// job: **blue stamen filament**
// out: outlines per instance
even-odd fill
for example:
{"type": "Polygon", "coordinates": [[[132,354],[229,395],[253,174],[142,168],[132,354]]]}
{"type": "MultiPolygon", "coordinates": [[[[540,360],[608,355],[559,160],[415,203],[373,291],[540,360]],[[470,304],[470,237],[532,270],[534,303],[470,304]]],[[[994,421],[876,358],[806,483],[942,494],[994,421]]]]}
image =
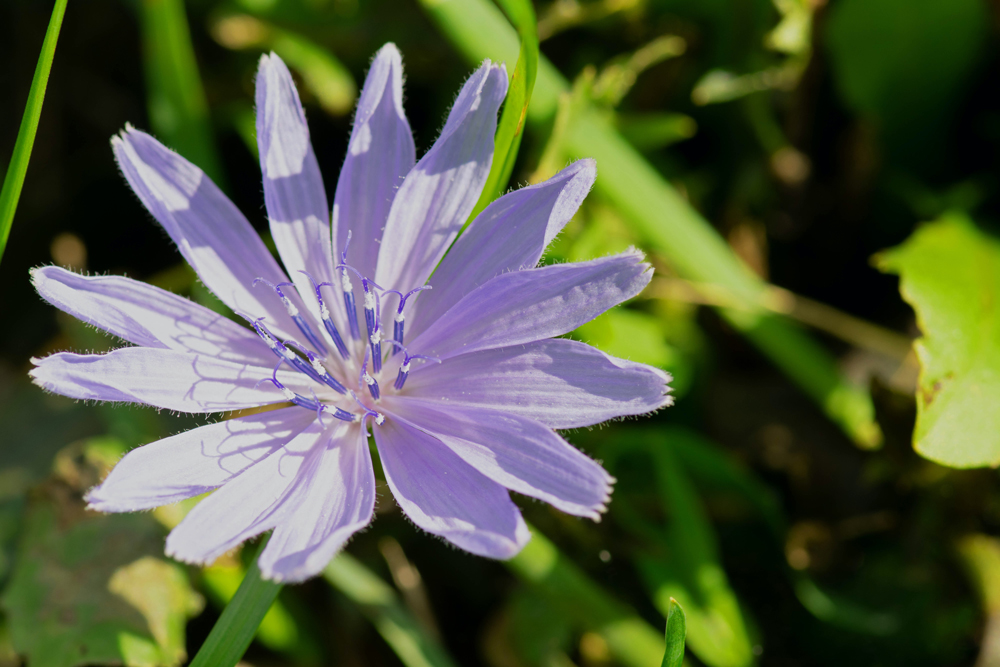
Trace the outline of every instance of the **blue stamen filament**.
{"type": "Polygon", "coordinates": [[[330,414],[337,419],[348,422],[353,422],[357,420],[357,415],[346,411],[338,407],[332,409],[314,396],[311,400],[293,391],[287,387],[277,379],[277,370],[282,365],[280,361],[272,373],[272,378],[266,378],[260,382],[268,381],[272,383],[284,396],[289,401],[296,405],[316,412],[318,417],[325,413],[330,414]]]}
{"type": "Polygon", "coordinates": [[[320,355],[324,357],[328,354],[327,348],[301,315],[298,309],[288,296],[280,288],[286,286],[294,287],[293,283],[284,282],[276,285],[262,278],[257,278],[252,282],[252,286],[262,283],[272,288],[281,300],[292,320],[320,355]]]}
{"type": "Polygon", "coordinates": [[[402,389],[408,376],[410,369],[411,361],[416,360],[420,360],[431,361],[437,363],[441,363],[441,359],[424,355],[416,354],[411,355],[405,347],[399,341],[392,341],[396,346],[404,352],[404,359],[398,370],[396,379],[393,386],[397,391],[402,389]]]}
{"type": "Polygon", "coordinates": [[[334,287],[331,283],[327,282],[317,283],[306,271],[299,271],[310,279],[314,286],[316,296],[320,310],[321,319],[327,331],[333,340],[339,352],[344,359],[348,359],[350,355],[345,343],[339,331],[333,321],[329,310],[325,304],[321,292],[321,288],[325,286],[334,287]]]}
{"type": "Polygon", "coordinates": [[[433,289],[430,285],[425,285],[414,289],[405,294],[397,290],[385,290],[383,294],[396,294],[399,298],[399,302],[393,324],[394,331],[393,332],[394,354],[398,353],[404,340],[405,320],[404,308],[409,297],[421,291],[433,289]]]}

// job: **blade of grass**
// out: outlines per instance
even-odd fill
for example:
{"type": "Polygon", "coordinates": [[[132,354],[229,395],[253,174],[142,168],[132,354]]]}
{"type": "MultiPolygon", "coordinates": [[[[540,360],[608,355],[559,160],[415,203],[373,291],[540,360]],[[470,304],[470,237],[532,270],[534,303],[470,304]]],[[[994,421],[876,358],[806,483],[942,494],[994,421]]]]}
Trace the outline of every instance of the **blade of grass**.
{"type": "Polygon", "coordinates": [[[534,586],[561,613],[581,626],[597,633],[604,639],[614,660],[626,667],[648,667],[659,662],[664,653],[665,645],[663,636],[627,606],[617,600],[584,574],[543,535],[532,527],[532,539],[518,555],[504,563],[515,575],[534,586]]]}
{"type": "Polygon", "coordinates": [[[499,0],[501,5],[516,28],[520,39],[519,55],[510,82],[510,86],[495,138],[495,150],[490,172],[481,196],[469,217],[470,222],[491,202],[505,190],[510,178],[518,152],[537,72],[539,57],[539,46],[534,8],[529,0],[499,0]]]}
{"type": "Polygon", "coordinates": [[[671,598],[666,624],[665,637],[667,646],[661,667],[682,667],[683,663],[686,631],[686,619],[684,610],[676,600],[671,598]]]}
{"type": "Polygon", "coordinates": [[[56,0],[45,36],[30,88],[22,120],[0,194],[0,261],[2,259],[21,192],[38,126],[46,89],[58,38],[67,4],[67,0],[56,0]]]}
{"type": "Polygon", "coordinates": [[[152,129],[164,143],[197,165],[219,185],[223,186],[221,164],[216,151],[209,119],[208,107],[194,52],[183,0],[140,0],[139,9],[142,32],[147,89],[147,101],[152,129]]]}
{"type": "Polygon", "coordinates": [[[281,584],[261,579],[257,560],[267,543],[264,539],[252,564],[232,599],[225,608],[189,667],[234,667],[240,660],[249,646],[261,622],[282,588],[281,584]]]}
{"type": "Polygon", "coordinates": [[[327,581],[358,606],[406,667],[455,667],[455,664],[445,651],[425,630],[403,605],[391,587],[357,560],[345,553],[341,553],[328,565],[323,574],[327,581]]]}
{"type": "MultiPolygon", "coordinates": [[[[595,157],[600,168],[595,188],[613,203],[644,238],[649,247],[663,255],[684,278],[721,286],[740,301],[742,308],[720,308],[721,314],[804,389],[841,428],[861,447],[877,447],[883,437],[874,417],[874,407],[866,390],[850,382],[839,371],[832,356],[803,331],[783,317],[771,315],[759,304],[767,288],[740,260],[710,224],[614,129],[609,120],[592,109],[584,110],[564,129],[567,157],[595,157]]],[[[509,61],[519,49],[517,35],[498,9],[487,0],[421,0],[425,10],[461,52],[473,63],[486,58],[509,61]]],[[[553,122],[561,95],[569,91],[569,82],[544,58],[539,59],[537,77],[527,117],[530,123],[543,127],[553,122]]]]}

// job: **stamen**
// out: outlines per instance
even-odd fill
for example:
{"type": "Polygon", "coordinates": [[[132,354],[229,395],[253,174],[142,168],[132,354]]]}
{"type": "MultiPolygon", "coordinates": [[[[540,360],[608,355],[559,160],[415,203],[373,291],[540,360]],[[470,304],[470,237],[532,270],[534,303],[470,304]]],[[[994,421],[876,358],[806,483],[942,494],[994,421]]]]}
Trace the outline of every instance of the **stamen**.
{"type": "Polygon", "coordinates": [[[385,416],[381,413],[370,409],[362,403],[355,393],[351,390],[350,395],[365,412],[361,418],[362,422],[366,417],[371,416],[376,424],[376,425],[381,426],[385,420],[385,416]]]}
{"type": "MultiPolygon", "coordinates": [[[[399,302],[396,314],[394,320],[394,325],[393,340],[401,344],[404,340],[405,321],[404,308],[409,297],[421,291],[433,289],[431,285],[426,285],[414,289],[405,294],[397,290],[385,290],[383,294],[396,294],[399,298],[399,302]]],[[[394,349],[394,354],[399,352],[401,348],[399,344],[395,344],[394,349]]]]}
{"type": "Polygon", "coordinates": [[[280,298],[289,315],[306,338],[314,347],[319,354],[324,357],[329,353],[321,339],[317,336],[306,321],[301,315],[298,309],[290,299],[280,288],[284,286],[288,286],[295,287],[293,283],[285,282],[276,285],[271,283],[265,279],[258,277],[252,281],[252,286],[262,283],[272,288],[280,298]]]}
{"type": "Polygon", "coordinates": [[[369,289],[369,281],[364,280],[365,298],[365,312],[366,326],[369,339],[373,369],[376,373],[380,372],[382,364],[380,310],[378,300],[373,290],[369,289]]]}
{"type": "Polygon", "coordinates": [[[437,363],[442,363],[439,358],[416,354],[411,355],[404,345],[396,341],[392,341],[396,346],[404,351],[404,358],[403,362],[400,366],[393,386],[397,390],[402,390],[409,373],[411,365],[411,361],[416,360],[420,360],[431,361],[437,363]]]}
{"type": "Polygon", "coordinates": [[[335,418],[342,421],[353,422],[357,420],[357,415],[337,407],[331,408],[320,401],[313,392],[313,399],[307,398],[291,390],[276,378],[277,371],[281,366],[281,361],[275,368],[270,378],[265,378],[257,383],[270,382],[278,389],[289,402],[317,413],[317,417],[321,419],[322,413],[330,414],[335,418]]]}
{"type": "Polygon", "coordinates": [[[346,394],[347,390],[340,382],[331,376],[319,358],[310,351],[302,346],[292,341],[286,341],[286,345],[292,345],[307,356],[313,371],[318,376],[319,380],[326,384],[341,394],[346,394]]]}
{"type": "Polygon", "coordinates": [[[290,344],[312,356],[312,353],[293,341],[281,341],[261,323],[264,318],[252,319],[243,313],[237,313],[242,317],[247,320],[276,356],[297,370],[305,374],[315,381],[328,384],[317,371],[287,347],[285,343],[290,344]]]}
{"type": "Polygon", "coordinates": [[[343,340],[339,331],[333,321],[329,309],[325,304],[321,292],[321,287],[326,286],[334,287],[331,283],[327,282],[317,283],[310,274],[305,271],[300,270],[300,272],[307,276],[314,285],[316,297],[320,308],[321,319],[325,327],[335,344],[343,359],[349,359],[349,352],[343,340]]]}
{"type": "Polygon", "coordinates": [[[367,367],[369,356],[369,351],[366,351],[360,374],[360,382],[367,385],[369,392],[374,400],[378,400],[380,397],[380,389],[377,380],[367,372],[367,367]]]}

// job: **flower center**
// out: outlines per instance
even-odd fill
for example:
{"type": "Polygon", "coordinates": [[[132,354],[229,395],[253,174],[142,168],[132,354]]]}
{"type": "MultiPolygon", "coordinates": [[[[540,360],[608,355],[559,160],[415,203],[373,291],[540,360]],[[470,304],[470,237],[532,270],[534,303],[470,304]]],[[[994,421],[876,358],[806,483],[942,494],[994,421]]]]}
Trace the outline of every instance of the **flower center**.
{"type": "Polygon", "coordinates": [[[255,279],[251,285],[267,284],[279,298],[308,345],[289,339],[281,339],[266,326],[263,317],[255,318],[241,314],[279,360],[271,376],[260,381],[272,383],[291,403],[316,412],[321,420],[325,414],[346,422],[363,421],[370,416],[377,425],[384,423],[384,416],[376,408],[383,391],[379,383],[385,362],[394,358],[400,358],[392,388],[396,393],[403,389],[414,360],[441,362],[436,358],[411,353],[404,344],[405,308],[409,299],[429,286],[418,287],[405,293],[384,289],[346,263],[346,249],[339,264],[334,268],[341,273],[340,286],[351,340],[346,341],[335,323],[325,300],[323,288],[336,289],[331,282],[318,282],[306,272],[301,272],[309,278],[315,291],[319,318],[334,344],[341,359],[334,358],[324,341],[313,329],[289,296],[291,290],[298,290],[293,283],[273,284],[262,278],[255,279]],[[294,391],[279,380],[277,371],[285,365],[310,379],[316,386],[310,388],[310,397],[294,391]],[[383,350],[382,299],[391,295],[397,296],[398,302],[393,319],[393,337],[387,341],[391,346],[391,351],[383,350]],[[351,274],[360,279],[364,297],[365,339],[361,335],[351,274]],[[350,386],[357,385],[361,398],[350,386]],[[356,384],[347,380],[352,376],[357,378],[356,384]]]}

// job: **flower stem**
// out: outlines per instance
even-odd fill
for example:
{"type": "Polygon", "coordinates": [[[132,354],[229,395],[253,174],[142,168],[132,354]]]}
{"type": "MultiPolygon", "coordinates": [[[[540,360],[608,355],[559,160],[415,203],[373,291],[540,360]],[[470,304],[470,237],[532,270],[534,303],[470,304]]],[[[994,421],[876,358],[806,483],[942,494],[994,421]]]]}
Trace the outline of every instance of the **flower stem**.
{"type": "Polygon", "coordinates": [[[189,667],[233,667],[239,662],[252,640],[263,618],[281,590],[283,585],[261,579],[257,560],[266,545],[266,540],[261,544],[253,563],[232,599],[223,611],[208,637],[192,661],[189,667]]]}

